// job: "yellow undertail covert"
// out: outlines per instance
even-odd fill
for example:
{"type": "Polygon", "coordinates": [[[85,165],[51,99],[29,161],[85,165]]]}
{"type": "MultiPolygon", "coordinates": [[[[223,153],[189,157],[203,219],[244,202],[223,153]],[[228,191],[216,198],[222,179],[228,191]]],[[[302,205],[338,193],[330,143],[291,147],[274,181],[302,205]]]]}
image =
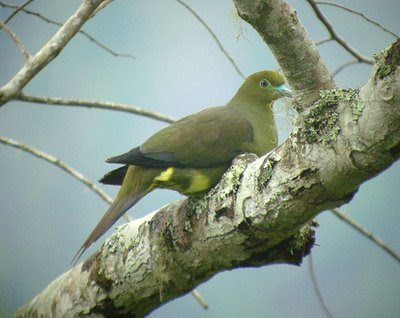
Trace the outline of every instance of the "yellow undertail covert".
{"type": "Polygon", "coordinates": [[[212,186],[210,178],[205,174],[203,170],[209,170],[207,169],[175,169],[174,167],[170,167],[160,173],[154,180],[154,185],[157,187],[168,187],[187,195],[202,192],[208,189],[212,186]]]}

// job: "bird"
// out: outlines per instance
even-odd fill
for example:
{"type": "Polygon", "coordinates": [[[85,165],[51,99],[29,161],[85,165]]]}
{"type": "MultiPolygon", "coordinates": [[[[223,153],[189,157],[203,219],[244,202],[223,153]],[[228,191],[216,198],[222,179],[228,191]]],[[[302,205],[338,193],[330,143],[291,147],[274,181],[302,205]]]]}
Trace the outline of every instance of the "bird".
{"type": "Polygon", "coordinates": [[[291,90],[285,86],[285,79],[279,72],[264,70],[255,73],[247,77],[234,96],[225,106],[211,107],[176,121],[153,135],[142,144],[121,155],[112,157],[105,161],[109,163],[122,164],[123,166],[111,171],[103,176],[99,181],[104,184],[121,185],[118,193],[114,201],[73,258],[77,261],[92,243],[96,241],[129,209],[150,192],[157,188],[164,188],[177,191],[186,196],[197,196],[207,192],[219,182],[222,176],[236,156],[243,153],[254,153],[260,156],[270,151],[276,147],[278,142],[277,131],[272,108],[274,101],[282,97],[292,97],[291,90]]]}

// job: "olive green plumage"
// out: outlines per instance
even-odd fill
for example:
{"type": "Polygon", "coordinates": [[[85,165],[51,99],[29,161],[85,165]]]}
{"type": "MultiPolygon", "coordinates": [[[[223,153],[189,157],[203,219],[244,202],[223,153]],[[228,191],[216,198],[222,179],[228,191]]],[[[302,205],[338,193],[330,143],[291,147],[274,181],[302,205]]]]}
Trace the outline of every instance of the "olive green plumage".
{"type": "Polygon", "coordinates": [[[235,157],[242,153],[248,152],[260,155],[264,154],[277,146],[277,133],[272,108],[273,101],[284,96],[291,96],[290,90],[283,86],[285,81],[279,73],[271,71],[260,71],[248,77],[231,100],[225,106],[209,108],[192,115],[183,118],[156,133],[141,145],[122,155],[110,158],[107,162],[125,165],[108,173],[99,181],[108,184],[122,185],[116,199],[77,253],[77,258],[95,241],[105,232],[133,205],[155,188],[166,188],[178,191],[186,195],[195,195],[206,191],[216,185],[235,157]]]}

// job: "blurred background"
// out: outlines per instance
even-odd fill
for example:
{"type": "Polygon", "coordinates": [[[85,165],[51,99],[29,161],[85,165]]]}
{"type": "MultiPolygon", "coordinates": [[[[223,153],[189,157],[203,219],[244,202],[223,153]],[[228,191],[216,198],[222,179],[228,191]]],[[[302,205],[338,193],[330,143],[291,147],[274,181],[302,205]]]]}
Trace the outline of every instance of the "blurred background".
{"type": "MultiPolygon", "coordinates": [[[[224,105],[243,82],[202,25],[177,1],[120,1],[113,2],[85,25],[84,29],[97,39],[117,52],[132,53],[137,59],[114,57],[78,34],[53,62],[35,77],[25,88],[26,94],[104,100],[131,104],[179,118],[209,106],[224,105]]],[[[107,208],[107,204],[77,181],[59,169],[18,150],[0,144],[0,317],[8,317],[21,305],[27,302],[71,266],[71,259],[107,208]]],[[[167,124],[146,118],[119,112],[73,107],[60,107],[18,102],[11,102],[0,108],[0,135],[16,139],[55,156],[77,169],[90,179],[96,180],[113,167],[104,162],[105,158],[122,153],[139,144],[167,124]]],[[[400,268],[398,263],[329,212],[318,215],[317,245],[312,250],[315,270],[324,299],[335,317],[400,317],[400,268]]],[[[256,268],[243,268],[219,274],[197,288],[211,307],[205,312],[189,294],[172,301],[151,313],[148,317],[324,317],[310,280],[307,257],[301,267],[278,265],[256,268]]],[[[236,16],[232,1],[225,0],[215,1],[186,1],[211,27],[246,76],[262,69],[277,69],[278,65],[268,48],[253,29],[236,16]]],[[[343,207],[352,217],[386,241],[396,250],[400,250],[399,225],[400,163],[398,162],[377,177],[363,184],[351,203],[343,207]]],[[[356,15],[325,5],[323,10],[341,35],[352,45],[368,56],[378,52],[396,40],[356,15]]],[[[32,53],[36,53],[59,28],[21,11],[9,24],[32,53]]],[[[377,1],[369,0],[340,1],[344,4],[362,12],[396,32],[400,32],[400,2],[396,0],[377,1]]],[[[5,32],[0,32],[0,85],[4,85],[23,65],[23,57],[5,32]]],[[[55,20],[65,21],[76,9],[82,1],[36,0],[27,7],[55,20]]],[[[177,193],[165,190],[153,192],[130,211],[134,217],[140,217],[180,197],[177,193]]],[[[328,34],[305,1],[291,0],[299,16],[314,41],[325,38],[328,34]]],[[[336,77],[339,87],[361,87],[370,77],[371,66],[358,64],[347,68],[336,77]]],[[[318,47],[331,71],[353,58],[333,41],[318,47]]],[[[290,133],[290,121],[287,117],[288,102],[282,101],[275,108],[281,143],[290,133]]],[[[4,20],[13,11],[0,6],[0,19],[4,20]]],[[[103,186],[107,193],[114,197],[118,187],[103,186]]],[[[84,257],[95,251],[110,233],[109,231],[84,257]]],[[[7,4],[19,4],[23,2],[8,0],[7,4]]]]}

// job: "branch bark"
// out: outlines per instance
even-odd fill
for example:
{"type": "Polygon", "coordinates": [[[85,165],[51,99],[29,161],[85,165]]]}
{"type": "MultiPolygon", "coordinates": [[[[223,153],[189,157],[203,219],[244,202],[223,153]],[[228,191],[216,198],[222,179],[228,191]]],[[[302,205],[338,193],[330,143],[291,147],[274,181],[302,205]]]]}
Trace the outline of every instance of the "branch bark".
{"type": "Polygon", "coordinates": [[[239,16],[253,27],[261,36],[273,53],[282,69],[284,74],[295,93],[295,107],[300,111],[315,102],[319,97],[319,91],[323,89],[334,89],[336,86],[326,66],[318,52],[315,44],[309,36],[298,18],[294,9],[290,7],[286,1],[282,0],[261,0],[257,1],[249,0],[234,0],[235,5],[239,16]]]}
{"type": "Polygon", "coordinates": [[[270,154],[258,159],[252,154],[239,156],[218,185],[202,198],[185,199],[164,207],[144,218],[121,226],[92,257],[62,275],[27,305],[18,310],[16,317],[40,316],[57,317],[73,317],[77,316],[98,317],[118,316],[123,317],[141,317],[169,300],[186,293],[218,272],[244,266],[257,266],[279,263],[300,264],[303,258],[310,250],[314,241],[312,219],[323,210],[339,206],[351,200],[361,183],[371,178],[389,166],[400,157],[400,40],[377,56],[377,62],[371,79],[360,91],[335,89],[321,92],[321,98],[310,108],[300,115],[296,127],[287,141],[270,154]]]}

